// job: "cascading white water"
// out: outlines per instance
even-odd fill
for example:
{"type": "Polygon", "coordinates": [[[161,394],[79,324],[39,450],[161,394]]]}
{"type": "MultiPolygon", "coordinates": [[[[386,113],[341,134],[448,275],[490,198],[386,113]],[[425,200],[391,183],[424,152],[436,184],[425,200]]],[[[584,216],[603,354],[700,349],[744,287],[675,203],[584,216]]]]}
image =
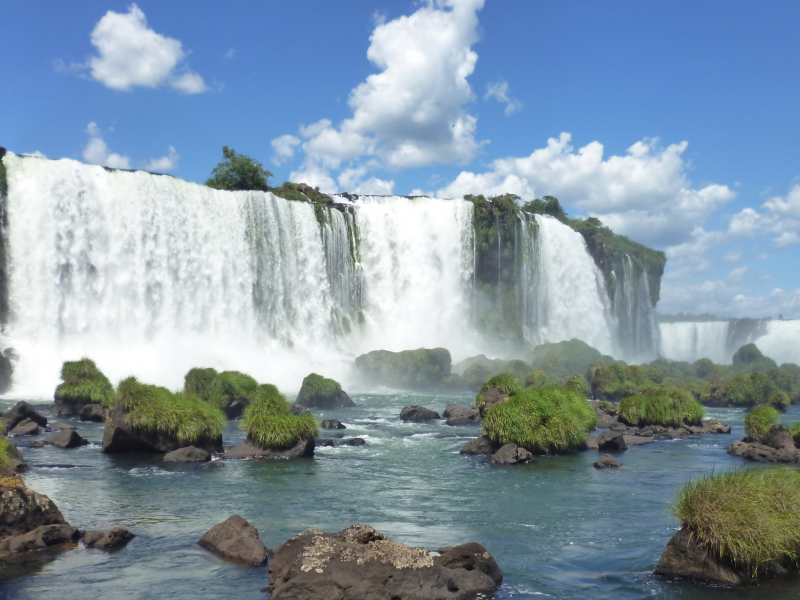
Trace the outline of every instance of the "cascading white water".
{"type": "Polygon", "coordinates": [[[711,321],[709,322],[686,322],[660,323],[661,343],[660,352],[663,357],[671,360],[693,362],[702,358],[707,358],[718,364],[730,364],[733,352],[728,349],[727,344],[729,332],[729,321],[711,321]]]}
{"type": "Polygon", "coordinates": [[[360,196],[356,203],[356,219],[360,235],[360,256],[364,285],[363,308],[365,328],[357,343],[361,352],[375,349],[402,350],[412,348],[441,346],[449,348],[454,354],[466,356],[472,349],[473,340],[469,318],[469,294],[473,273],[473,249],[472,204],[466,201],[426,198],[360,196]]]}
{"type": "Polygon", "coordinates": [[[800,320],[772,320],[766,324],[766,333],[754,341],[763,354],[775,360],[778,365],[786,363],[800,364],[800,320]]]}
{"type": "Polygon", "coordinates": [[[585,241],[581,235],[552,217],[536,215],[539,244],[539,288],[533,291],[538,305],[538,321],[535,325],[539,342],[555,342],[577,338],[606,354],[614,354],[614,347],[611,322],[611,306],[605,287],[602,275],[588,252],[585,241]]]}

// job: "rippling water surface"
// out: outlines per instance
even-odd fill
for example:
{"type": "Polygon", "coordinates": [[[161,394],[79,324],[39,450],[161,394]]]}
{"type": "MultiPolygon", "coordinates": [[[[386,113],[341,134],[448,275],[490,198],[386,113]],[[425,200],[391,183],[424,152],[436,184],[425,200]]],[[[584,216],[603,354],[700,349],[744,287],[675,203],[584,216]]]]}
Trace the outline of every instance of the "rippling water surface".
{"type": "MultiPolygon", "coordinates": [[[[743,410],[709,409],[709,415],[734,425],[733,435],[709,435],[630,448],[619,457],[624,466],[618,470],[596,470],[591,466],[598,453],[539,458],[528,466],[502,467],[488,464],[484,457],[466,457],[457,453],[466,441],[478,434],[478,428],[452,428],[440,423],[406,425],[397,418],[403,405],[420,404],[442,412],[448,402],[471,405],[473,396],[354,395],[358,408],[315,413],[320,418],[338,418],[348,429],[323,435],[365,438],[366,447],[319,448],[314,459],[282,462],[225,461],[225,467],[207,470],[191,465],[161,463],[156,457],[104,455],[101,451],[102,424],[74,423],[93,444],[75,450],[20,448],[32,471],[25,475],[27,485],[53,498],[69,522],[79,528],[104,529],[119,525],[130,529],[138,536],[122,550],[108,552],[81,548],[38,555],[36,564],[10,565],[0,575],[0,598],[58,600],[68,596],[142,599],[269,598],[259,590],[268,584],[267,567],[251,569],[228,564],[200,548],[196,543],[208,528],[236,513],[253,523],[268,547],[274,547],[305,528],[337,531],[352,523],[366,523],[404,543],[431,549],[471,541],[482,543],[496,558],[506,578],[495,599],[562,598],[661,598],[694,599],[786,598],[800,596],[800,580],[794,579],[736,590],[675,583],[657,578],[651,574],[665,545],[678,527],[668,508],[679,484],[702,473],[746,466],[743,460],[726,455],[725,448],[742,434],[743,410]]],[[[244,439],[234,421],[225,433],[226,446],[244,439]]],[[[785,423],[800,418],[795,406],[784,419],[785,423]]]]}

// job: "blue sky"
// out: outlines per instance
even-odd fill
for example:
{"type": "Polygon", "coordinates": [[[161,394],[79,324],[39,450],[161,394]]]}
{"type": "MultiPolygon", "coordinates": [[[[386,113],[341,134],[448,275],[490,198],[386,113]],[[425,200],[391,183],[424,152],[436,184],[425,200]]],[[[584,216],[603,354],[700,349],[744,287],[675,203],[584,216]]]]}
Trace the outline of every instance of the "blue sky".
{"type": "Polygon", "coordinates": [[[220,158],[223,143],[260,160],[275,174],[274,184],[289,179],[315,184],[329,190],[450,196],[509,191],[525,197],[556,195],[574,215],[595,215],[621,233],[668,252],[660,311],[710,312],[726,316],[800,316],[800,150],[800,35],[800,3],[793,1],[552,2],[459,0],[427,2],[156,2],[140,1],[0,3],[0,37],[8,51],[0,67],[0,144],[15,152],[165,172],[202,182],[220,158]]]}

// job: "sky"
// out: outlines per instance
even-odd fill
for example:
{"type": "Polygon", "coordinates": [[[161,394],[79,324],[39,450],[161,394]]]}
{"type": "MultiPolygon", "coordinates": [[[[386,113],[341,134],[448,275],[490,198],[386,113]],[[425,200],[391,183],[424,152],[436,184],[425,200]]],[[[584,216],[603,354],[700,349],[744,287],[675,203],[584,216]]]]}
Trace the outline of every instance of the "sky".
{"type": "Polygon", "coordinates": [[[0,145],[18,154],[33,153],[122,168],[141,168],[203,183],[220,158],[223,144],[260,161],[274,174],[271,185],[288,180],[318,185],[323,191],[456,197],[471,193],[514,193],[526,200],[547,195],[558,197],[571,216],[595,216],[617,232],[667,254],[659,312],[800,318],[800,34],[800,1],[717,0],[587,1],[475,0],[304,2],[102,1],[24,3],[0,0],[0,36],[6,49],[0,65],[0,145]]]}

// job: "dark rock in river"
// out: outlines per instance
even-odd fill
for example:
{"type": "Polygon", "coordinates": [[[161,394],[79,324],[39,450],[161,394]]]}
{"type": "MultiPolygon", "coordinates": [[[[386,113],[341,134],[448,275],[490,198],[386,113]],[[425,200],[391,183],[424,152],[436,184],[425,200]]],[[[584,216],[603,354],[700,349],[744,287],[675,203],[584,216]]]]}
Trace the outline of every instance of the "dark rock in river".
{"type": "Polygon", "coordinates": [[[441,419],[439,413],[421,406],[414,405],[410,405],[403,408],[400,414],[400,419],[406,422],[410,421],[413,422],[422,422],[441,419]]]}
{"type": "Polygon", "coordinates": [[[528,451],[512,443],[509,443],[504,445],[496,452],[492,456],[491,460],[493,463],[504,464],[525,464],[531,462],[533,459],[533,455],[528,451]]]}
{"type": "Polygon", "coordinates": [[[169,462],[207,462],[211,460],[211,455],[208,451],[192,446],[187,446],[168,453],[163,458],[163,460],[169,462]]]}
{"type": "Polygon", "coordinates": [[[593,434],[587,434],[584,443],[584,445],[582,449],[587,450],[599,450],[598,441],[598,436],[593,434]]]}
{"type": "Polygon", "coordinates": [[[31,405],[24,401],[22,401],[3,414],[2,419],[7,429],[10,430],[26,419],[29,419],[42,427],[47,426],[47,418],[35,410],[31,405]]]}
{"type": "Polygon", "coordinates": [[[301,388],[296,399],[296,403],[301,406],[312,408],[326,409],[343,408],[348,408],[356,406],[348,394],[343,391],[339,383],[332,379],[326,378],[314,373],[313,373],[304,378],[301,388]]]}
{"type": "Polygon", "coordinates": [[[76,430],[77,428],[75,425],[57,422],[53,422],[48,424],[47,429],[51,431],[76,430]]]}
{"type": "Polygon", "coordinates": [[[119,527],[115,527],[107,531],[86,531],[84,535],[84,543],[87,548],[101,548],[105,549],[117,547],[127,543],[136,536],[127,529],[119,527]]]}
{"type": "Polygon", "coordinates": [[[442,416],[447,420],[445,425],[455,426],[481,425],[481,419],[479,410],[475,408],[467,408],[454,404],[448,404],[442,416]]]}
{"type": "Polygon", "coordinates": [[[76,543],[79,537],[79,533],[78,529],[67,524],[53,524],[39,527],[22,535],[5,538],[0,546],[0,551],[13,553],[44,549],[50,546],[67,543],[76,543]]]}
{"type": "Polygon", "coordinates": [[[627,443],[625,442],[624,435],[616,432],[607,431],[598,436],[597,442],[599,450],[614,450],[619,451],[627,449],[627,443]]]}
{"type": "Polygon", "coordinates": [[[12,436],[18,436],[37,435],[41,432],[41,428],[39,424],[28,418],[27,418],[20,422],[12,429],[8,432],[12,436]]]}
{"type": "Polygon", "coordinates": [[[278,450],[260,448],[260,447],[247,441],[224,451],[224,459],[264,458],[273,459],[289,459],[309,457],[313,456],[315,445],[315,441],[312,437],[308,439],[301,440],[294,446],[290,448],[278,450]]]}
{"type": "Polygon", "coordinates": [[[460,451],[461,454],[472,455],[481,455],[492,454],[498,450],[499,446],[484,435],[481,435],[465,444],[460,451]]]}
{"type": "Polygon", "coordinates": [[[73,448],[85,445],[89,443],[86,439],[82,437],[74,430],[62,430],[45,438],[43,442],[62,448],[73,448]]]}
{"type": "Polygon", "coordinates": [[[681,577],[703,581],[733,585],[737,585],[743,582],[742,578],[731,568],[709,553],[698,543],[689,530],[684,528],[678,531],[669,541],[657,565],[655,574],[672,577],[681,577]]]}
{"type": "Polygon", "coordinates": [[[366,442],[364,439],[356,437],[357,438],[352,438],[343,440],[339,445],[342,446],[362,446],[366,444],[366,442]]]}
{"type": "Polygon", "coordinates": [[[7,470],[0,468],[0,540],[10,537],[23,535],[45,525],[60,525],[65,524],[65,519],[55,504],[47,496],[38,493],[26,487],[19,476],[7,470]]]}
{"type": "Polygon", "coordinates": [[[410,547],[386,537],[367,525],[352,525],[338,533],[326,534],[320,530],[311,530],[300,533],[277,548],[269,566],[270,600],[391,600],[444,600],[474,597],[478,594],[491,594],[502,582],[502,573],[492,557],[483,546],[473,543],[438,549],[438,557],[421,548],[410,547]]]}
{"type": "Polygon", "coordinates": [[[317,440],[316,438],[316,446],[319,447],[333,447],[335,446],[334,441],[333,439],[322,438],[318,438],[317,440]]]}
{"type": "Polygon", "coordinates": [[[79,415],[81,421],[101,422],[105,421],[107,412],[106,408],[99,404],[93,403],[84,405],[80,410],[79,415]]]}
{"type": "MultiPolygon", "coordinates": [[[[103,451],[109,453],[166,453],[174,451],[183,446],[176,437],[157,431],[149,431],[128,427],[126,420],[126,414],[121,408],[115,408],[109,411],[102,442],[103,451]]],[[[222,440],[220,436],[214,439],[202,438],[193,442],[194,446],[212,452],[222,450],[222,440]]]]}
{"type": "Polygon", "coordinates": [[[617,459],[610,455],[606,454],[597,459],[593,464],[594,467],[598,469],[609,468],[618,468],[622,465],[617,459]]]}
{"type": "Polygon", "coordinates": [[[729,454],[740,456],[746,459],[761,462],[771,462],[800,463],[800,452],[795,445],[793,438],[782,424],[776,424],[757,441],[749,441],[744,440],[735,442],[726,450],[729,454]]]}
{"type": "Polygon", "coordinates": [[[227,560],[243,564],[256,566],[263,565],[267,560],[269,553],[263,542],[259,538],[256,528],[239,515],[233,515],[223,522],[214,526],[204,534],[199,542],[200,545],[227,560]]]}
{"type": "Polygon", "coordinates": [[[321,426],[322,429],[334,429],[341,430],[346,429],[346,426],[339,421],[334,419],[327,419],[322,421],[321,426]]]}
{"type": "Polygon", "coordinates": [[[507,401],[510,395],[504,393],[503,391],[497,388],[489,388],[481,392],[485,404],[479,408],[480,417],[485,419],[486,412],[495,405],[503,403],[507,401]]]}

